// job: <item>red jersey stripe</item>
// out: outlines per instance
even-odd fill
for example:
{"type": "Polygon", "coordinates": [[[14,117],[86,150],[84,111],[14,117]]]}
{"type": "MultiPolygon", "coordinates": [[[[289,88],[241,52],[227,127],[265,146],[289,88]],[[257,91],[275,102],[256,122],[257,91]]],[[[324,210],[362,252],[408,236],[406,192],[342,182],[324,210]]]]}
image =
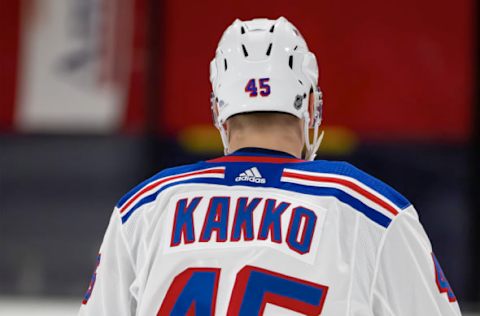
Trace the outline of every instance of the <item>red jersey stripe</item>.
{"type": "Polygon", "coordinates": [[[181,179],[186,177],[195,175],[212,174],[224,174],[225,171],[224,168],[217,168],[215,169],[201,170],[182,174],[178,175],[170,176],[154,182],[148,185],[141,190],[137,193],[120,209],[120,213],[123,213],[138,197],[142,195],[146,192],[151,190],[168,181],[181,179]]]}
{"type": "Polygon", "coordinates": [[[373,202],[387,210],[394,215],[398,215],[398,211],[388,203],[371,193],[352,182],[344,179],[330,177],[320,176],[307,175],[288,172],[283,172],[283,177],[288,177],[306,180],[314,181],[340,184],[349,188],[353,190],[367,198],[373,202]]]}

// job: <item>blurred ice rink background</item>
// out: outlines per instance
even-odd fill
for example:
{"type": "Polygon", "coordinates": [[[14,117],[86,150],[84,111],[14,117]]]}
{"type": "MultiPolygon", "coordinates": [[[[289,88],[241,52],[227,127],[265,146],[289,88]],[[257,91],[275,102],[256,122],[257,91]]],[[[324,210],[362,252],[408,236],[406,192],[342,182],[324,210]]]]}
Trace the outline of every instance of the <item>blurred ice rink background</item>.
{"type": "Polygon", "coordinates": [[[480,277],[475,269],[480,265],[480,126],[477,44],[474,39],[477,14],[474,0],[377,0],[359,1],[307,0],[295,3],[285,0],[268,0],[252,3],[243,1],[135,0],[20,0],[3,2],[0,12],[0,204],[0,315],[75,315],[87,287],[101,240],[114,204],[125,192],[144,179],[164,168],[222,155],[222,148],[210,115],[208,69],[222,31],[236,18],[244,19],[285,16],[299,28],[320,63],[320,84],[325,95],[324,118],[325,137],[318,158],[346,160],[387,182],[410,199],[417,209],[436,253],[466,315],[474,315],[480,301],[480,277]]]}

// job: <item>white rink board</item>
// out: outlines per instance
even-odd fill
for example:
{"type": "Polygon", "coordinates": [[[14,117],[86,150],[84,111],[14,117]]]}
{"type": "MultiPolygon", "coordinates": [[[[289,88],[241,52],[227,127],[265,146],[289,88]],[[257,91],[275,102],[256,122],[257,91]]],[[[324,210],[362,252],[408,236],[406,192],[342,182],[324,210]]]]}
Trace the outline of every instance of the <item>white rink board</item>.
{"type": "Polygon", "coordinates": [[[29,298],[7,297],[0,297],[0,315],[11,316],[29,316],[33,315],[38,316],[64,316],[77,315],[78,311],[80,307],[82,298],[62,299],[48,298],[49,299],[41,298],[29,298]]]}
{"type": "MultiPolygon", "coordinates": [[[[82,297],[69,299],[61,298],[57,299],[53,298],[29,298],[7,297],[0,297],[0,315],[11,316],[29,316],[33,315],[38,316],[65,316],[76,315],[80,306],[82,297]]],[[[462,316],[480,316],[480,312],[464,312],[462,316]]]]}

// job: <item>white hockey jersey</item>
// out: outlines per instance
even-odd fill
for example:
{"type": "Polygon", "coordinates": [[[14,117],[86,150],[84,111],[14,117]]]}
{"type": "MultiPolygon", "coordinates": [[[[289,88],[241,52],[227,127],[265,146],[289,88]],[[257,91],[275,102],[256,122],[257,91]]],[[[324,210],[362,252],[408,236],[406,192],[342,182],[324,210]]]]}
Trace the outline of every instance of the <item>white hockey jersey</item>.
{"type": "Polygon", "coordinates": [[[307,162],[279,152],[249,148],[217,159],[165,170],[139,185],[120,200],[114,211],[97,259],[97,267],[80,310],[80,315],[140,315],[249,315],[389,315],[408,316],[461,315],[456,299],[432,251],[431,245],[412,205],[389,186],[344,162],[315,161],[307,162]]]}

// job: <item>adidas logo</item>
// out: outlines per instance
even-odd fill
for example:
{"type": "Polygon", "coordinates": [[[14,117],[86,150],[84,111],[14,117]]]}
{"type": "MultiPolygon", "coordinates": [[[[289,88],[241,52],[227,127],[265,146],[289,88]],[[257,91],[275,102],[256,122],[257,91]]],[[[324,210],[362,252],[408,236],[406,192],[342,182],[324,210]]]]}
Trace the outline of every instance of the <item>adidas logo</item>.
{"type": "Polygon", "coordinates": [[[239,176],[235,178],[235,182],[245,181],[262,184],[266,183],[266,179],[262,177],[262,176],[259,171],[256,167],[252,167],[254,168],[250,168],[239,174],[239,176]]]}

